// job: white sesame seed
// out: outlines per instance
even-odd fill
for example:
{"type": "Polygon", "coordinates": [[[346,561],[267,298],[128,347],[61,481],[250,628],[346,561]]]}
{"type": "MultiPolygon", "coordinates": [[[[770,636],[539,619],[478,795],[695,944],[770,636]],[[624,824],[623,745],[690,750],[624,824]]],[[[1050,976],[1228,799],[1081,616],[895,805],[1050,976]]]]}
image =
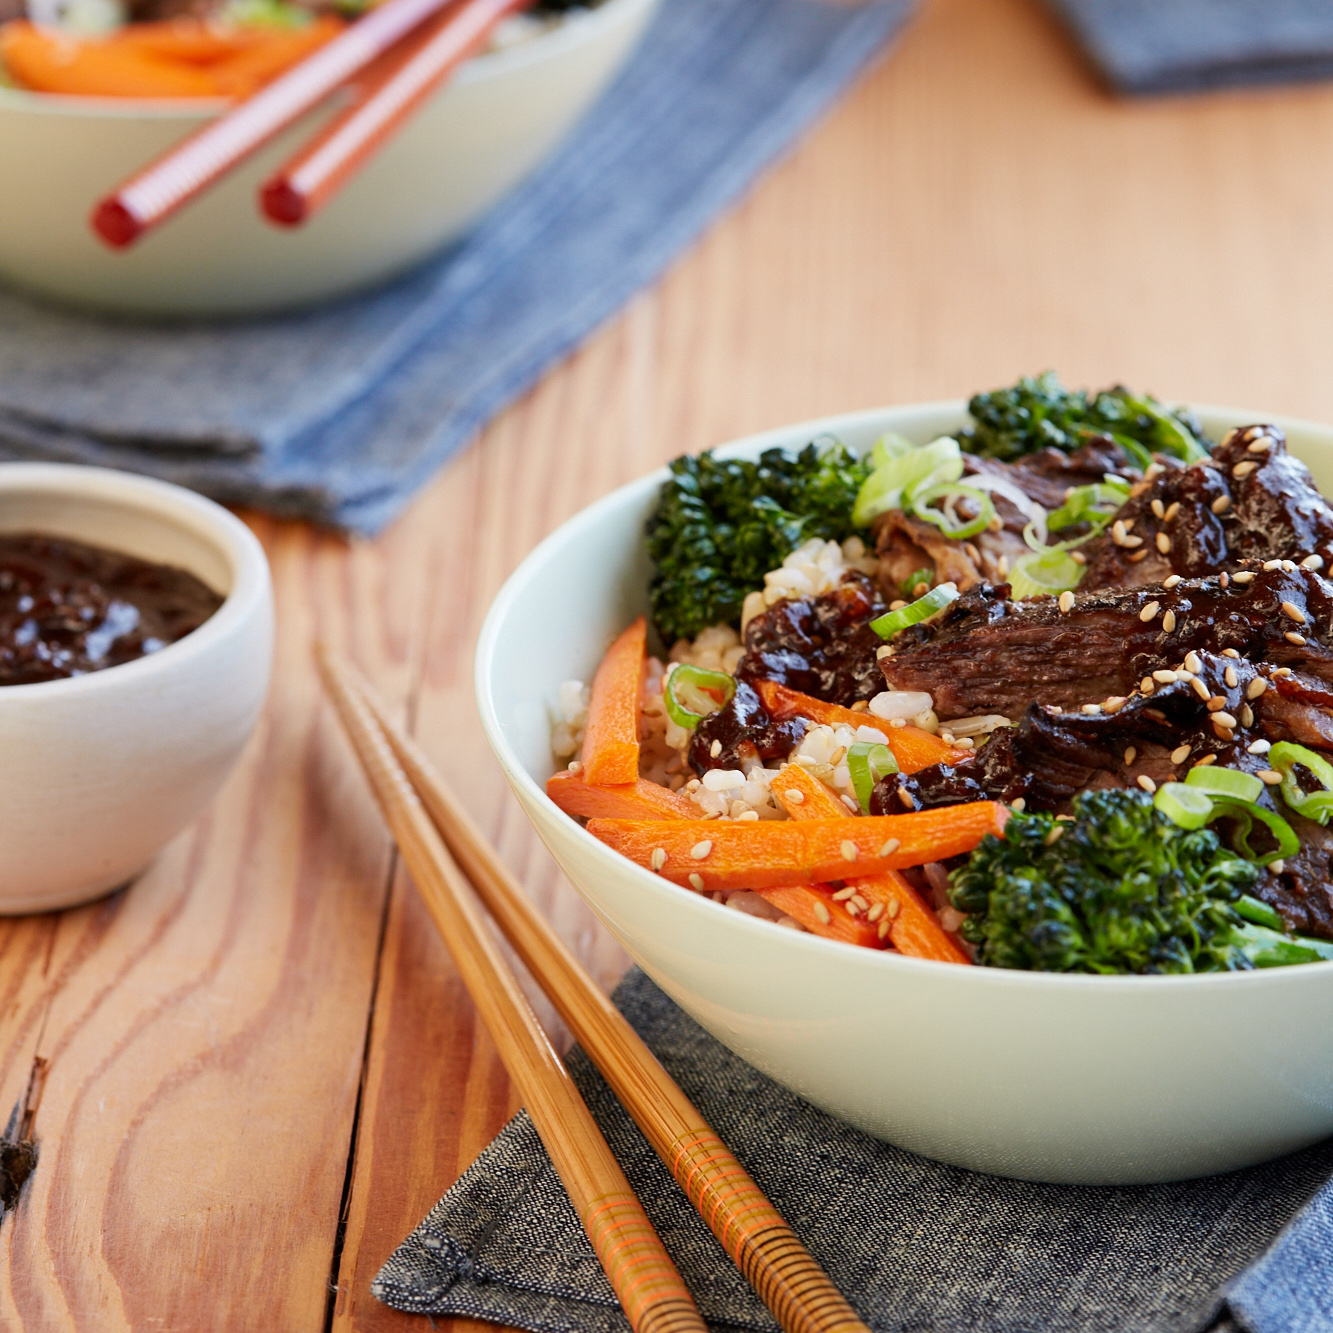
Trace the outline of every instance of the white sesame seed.
{"type": "Polygon", "coordinates": [[[1150,602],[1141,609],[1139,617],[1142,622],[1146,623],[1154,619],[1160,611],[1160,603],[1155,600],[1150,602]]]}
{"type": "Polygon", "coordinates": [[[1232,470],[1232,476],[1238,479],[1242,479],[1248,476],[1256,470],[1258,466],[1257,462],[1249,461],[1238,463],[1232,470]]]}
{"type": "Polygon", "coordinates": [[[1231,730],[1235,728],[1237,724],[1237,719],[1229,713],[1223,711],[1219,711],[1213,714],[1213,721],[1215,725],[1231,730]]]}
{"type": "Polygon", "coordinates": [[[1086,555],[1081,551],[1076,550],[1069,553],[1072,560],[1079,565],[1085,565],[1087,560],[1086,555]]]}
{"type": "Polygon", "coordinates": [[[1307,642],[1306,638],[1301,634],[1294,632],[1287,632],[1284,636],[1289,642],[1297,646],[1304,646],[1307,642]]]}
{"type": "Polygon", "coordinates": [[[899,850],[901,843],[899,839],[891,837],[885,841],[879,849],[878,855],[881,859],[890,856],[899,850]]]}
{"type": "Polygon", "coordinates": [[[859,894],[854,894],[850,901],[861,911],[868,911],[870,904],[864,897],[859,894]]]}
{"type": "Polygon", "coordinates": [[[1167,507],[1164,517],[1167,522],[1173,521],[1179,512],[1180,508],[1180,501],[1174,501],[1171,505],[1167,507]]]}
{"type": "Polygon", "coordinates": [[[1262,695],[1267,689],[1267,682],[1261,677],[1256,677],[1249,684],[1246,689],[1246,698],[1251,700],[1256,699],[1262,695]]]}
{"type": "Polygon", "coordinates": [[[1224,681],[1228,688],[1233,688],[1237,687],[1239,679],[1236,671],[1233,666],[1228,666],[1224,672],[1224,681]]]}
{"type": "Polygon", "coordinates": [[[1189,757],[1191,750],[1190,744],[1186,743],[1178,747],[1172,752],[1170,757],[1173,764],[1178,765],[1184,762],[1189,757]]]}
{"type": "Polygon", "coordinates": [[[905,718],[898,717],[889,719],[889,727],[901,729],[907,726],[907,719],[905,718]]]}
{"type": "Polygon", "coordinates": [[[668,855],[664,848],[659,847],[654,849],[651,855],[651,866],[654,871],[660,871],[665,865],[668,859],[668,855]]]}
{"type": "Polygon", "coordinates": [[[1287,667],[1279,667],[1271,670],[1270,674],[1274,677],[1283,677],[1293,675],[1291,668],[1287,667]]]}
{"type": "Polygon", "coordinates": [[[1163,580],[1163,586],[1168,589],[1172,589],[1182,581],[1182,576],[1176,574],[1172,574],[1163,580]]]}
{"type": "Polygon", "coordinates": [[[1063,826],[1058,824],[1049,831],[1044,840],[1045,846],[1051,846],[1063,836],[1064,832],[1063,826]]]}
{"type": "Polygon", "coordinates": [[[840,845],[841,854],[844,860],[851,862],[856,861],[858,854],[858,850],[855,843],[850,840],[843,840],[840,845]]]}
{"type": "Polygon", "coordinates": [[[1146,792],[1153,793],[1156,791],[1156,785],[1153,779],[1145,774],[1141,774],[1136,778],[1137,785],[1146,792]]]}
{"type": "Polygon", "coordinates": [[[1081,705],[1081,711],[1085,714],[1091,715],[1100,714],[1102,709],[1100,704],[1092,703],[1081,705]]]}
{"type": "Polygon", "coordinates": [[[1254,712],[1248,703],[1242,703],[1239,710],[1239,714],[1241,725],[1248,728],[1254,724],[1254,712]]]}
{"type": "Polygon", "coordinates": [[[1285,859],[1279,858],[1268,863],[1268,869],[1275,874],[1282,874],[1285,870],[1285,859]]]}
{"type": "Polygon", "coordinates": [[[1217,756],[1214,754],[1207,754],[1196,762],[1192,767],[1204,767],[1215,763],[1217,756]]]}
{"type": "Polygon", "coordinates": [[[1185,669],[1193,673],[1199,673],[1202,669],[1202,661],[1197,652],[1192,650],[1186,654],[1183,664],[1185,669]]]}
{"type": "Polygon", "coordinates": [[[1153,513],[1159,520],[1165,518],[1165,512],[1164,507],[1160,498],[1154,498],[1151,503],[1151,508],[1153,513]]]}
{"type": "Polygon", "coordinates": [[[1163,617],[1162,622],[1162,627],[1165,632],[1169,633],[1173,632],[1176,626],[1176,616],[1174,610],[1168,610],[1163,617]]]}
{"type": "Polygon", "coordinates": [[[1026,808],[1026,800],[1022,796],[1014,800],[1011,804],[1011,809],[1020,813],[1024,812],[1026,808]]]}
{"type": "Polygon", "coordinates": [[[860,911],[853,900],[850,900],[843,905],[848,914],[854,918],[858,916],[860,911]]]}
{"type": "Polygon", "coordinates": [[[1291,601],[1284,601],[1281,605],[1282,612],[1289,618],[1298,624],[1303,625],[1307,623],[1307,618],[1303,610],[1291,601]]]}
{"type": "Polygon", "coordinates": [[[1224,708],[1227,702],[1224,696],[1218,695],[1208,698],[1206,706],[1209,711],[1214,713],[1224,708]]]}
{"type": "MultiPolygon", "coordinates": [[[[1138,563],[1144,560],[1149,553],[1147,549],[1136,551],[1126,557],[1128,563],[1138,563]]],[[[1133,539],[1134,544],[1140,544],[1142,539],[1133,539]]]]}
{"type": "Polygon", "coordinates": [[[1273,441],[1271,437],[1265,435],[1259,437],[1248,444],[1247,449],[1248,452],[1257,454],[1266,452],[1272,447],[1273,441]]]}
{"type": "Polygon", "coordinates": [[[1282,774],[1274,770],[1264,770],[1257,773],[1257,776],[1267,785],[1272,786],[1279,785],[1282,781],[1282,774]]]}
{"type": "Polygon", "coordinates": [[[884,940],[889,932],[890,922],[887,918],[881,920],[877,928],[877,936],[879,940],[884,940]]]}
{"type": "Polygon", "coordinates": [[[1230,576],[1227,571],[1223,570],[1219,575],[1219,586],[1224,590],[1230,585],[1230,576]]]}
{"type": "Polygon", "coordinates": [[[1058,606],[1061,613],[1067,613],[1072,610],[1075,603],[1075,598],[1072,591],[1066,590],[1059,595],[1058,602],[1058,606]]]}
{"type": "Polygon", "coordinates": [[[1152,674],[1152,679],[1159,683],[1174,683],[1176,679],[1176,674],[1173,670],[1163,669],[1157,669],[1152,674]]]}
{"type": "Polygon", "coordinates": [[[1271,747],[1271,743],[1263,739],[1252,742],[1247,748],[1247,752],[1252,755],[1257,755],[1266,754],[1271,747]]]}
{"type": "Polygon", "coordinates": [[[884,904],[877,902],[871,906],[867,914],[867,920],[872,923],[878,921],[884,912],[884,904]]]}
{"type": "Polygon", "coordinates": [[[838,902],[846,901],[852,898],[856,891],[854,886],[848,885],[837,891],[832,895],[833,901],[838,902]]]}
{"type": "Polygon", "coordinates": [[[1152,462],[1144,472],[1144,480],[1149,482],[1155,479],[1167,470],[1165,466],[1157,462],[1152,462]]]}
{"type": "Polygon", "coordinates": [[[890,645],[882,645],[876,649],[876,660],[881,661],[892,655],[892,649],[890,645]]]}
{"type": "Polygon", "coordinates": [[[1233,575],[1232,578],[1235,583],[1244,585],[1252,582],[1255,576],[1252,571],[1241,571],[1233,575]]]}
{"type": "Polygon", "coordinates": [[[828,925],[831,921],[831,916],[828,907],[821,902],[814,903],[814,912],[817,919],[823,924],[828,925]]]}
{"type": "Polygon", "coordinates": [[[1264,563],[1262,567],[1265,572],[1271,572],[1280,568],[1281,564],[1281,560],[1271,560],[1264,563]]]}
{"type": "Polygon", "coordinates": [[[1124,750],[1124,763],[1126,767],[1132,765],[1137,755],[1136,747],[1130,746],[1124,750]]]}
{"type": "Polygon", "coordinates": [[[1107,714],[1114,714],[1118,712],[1125,706],[1128,701],[1126,697],[1120,696],[1111,696],[1106,699],[1102,706],[1104,710],[1107,714]]]}
{"type": "Polygon", "coordinates": [[[690,855],[694,860],[699,861],[706,859],[711,852],[713,847],[711,840],[702,840],[694,845],[691,849],[690,855]]]}
{"type": "Polygon", "coordinates": [[[1295,572],[1297,567],[1295,563],[1288,559],[1283,559],[1281,562],[1281,567],[1284,572],[1291,573],[1295,572]]]}
{"type": "Polygon", "coordinates": [[[710,749],[710,757],[716,758],[721,754],[722,744],[719,739],[715,739],[712,743],[710,749]]]}
{"type": "Polygon", "coordinates": [[[1216,515],[1220,515],[1226,512],[1232,503],[1229,495],[1221,495],[1214,500],[1210,506],[1211,512],[1216,515]]]}
{"type": "Polygon", "coordinates": [[[1140,683],[1140,693],[1147,695],[1151,695],[1155,690],[1155,685],[1151,676],[1145,676],[1140,683]]]}
{"type": "Polygon", "coordinates": [[[1221,655],[1227,657],[1234,659],[1239,660],[1240,654],[1235,648],[1227,648],[1222,650],[1221,655]]]}
{"type": "Polygon", "coordinates": [[[792,804],[800,805],[804,803],[806,798],[804,791],[798,788],[794,788],[789,790],[784,790],[782,794],[784,800],[792,804]]]}
{"type": "Polygon", "coordinates": [[[688,877],[689,884],[697,891],[703,892],[704,888],[704,881],[701,875],[692,872],[688,877]]]}
{"type": "Polygon", "coordinates": [[[844,792],[840,798],[850,811],[854,813],[858,813],[860,808],[856,800],[844,792]]]}
{"type": "Polygon", "coordinates": [[[1190,682],[1197,695],[1206,702],[1210,697],[1206,684],[1200,679],[1196,677],[1190,682]]]}
{"type": "Polygon", "coordinates": [[[896,898],[891,898],[886,907],[886,915],[890,920],[894,919],[900,914],[901,908],[901,902],[896,898]]]}
{"type": "Polygon", "coordinates": [[[1158,551],[1164,555],[1169,554],[1171,550],[1171,542],[1168,536],[1164,533],[1158,532],[1155,537],[1155,541],[1158,551]]]}
{"type": "Polygon", "coordinates": [[[1194,673],[1182,667],[1173,672],[1174,679],[1183,683],[1189,683],[1195,679],[1194,673]]]}
{"type": "Polygon", "coordinates": [[[753,809],[747,809],[735,816],[737,822],[757,822],[760,817],[758,811],[753,809]]]}
{"type": "Polygon", "coordinates": [[[1323,558],[1316,554],[1312,554],[1304,558],[1300,563],[1301,567],[1308,570],[1319,570],[1323,565],[1323,558]]]}
{"type": "Polygon", "coordinates": [[[830,756],[827,762],[831,768],[835,768],[840,764],[847,753],[847,746],[839,746],[830,756]]]}

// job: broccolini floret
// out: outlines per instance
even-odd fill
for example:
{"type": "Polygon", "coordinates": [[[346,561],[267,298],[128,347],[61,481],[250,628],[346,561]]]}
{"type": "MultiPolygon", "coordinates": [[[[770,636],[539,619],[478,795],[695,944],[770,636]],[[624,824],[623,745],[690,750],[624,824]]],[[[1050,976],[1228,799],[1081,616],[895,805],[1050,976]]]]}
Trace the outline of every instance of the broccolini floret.
{"type": "Polygon", "coordinates": [[[1148,395],[1136,396],[1120,386],[1089,396],[1088,392],[1066,390],[1050,370],[1037,377],[1022,377],[1015,386],[974,396],[968,406],[976,425],[965,428],[958,437],[963,450],[1009,462],[1048,446],[1072,453],[1095,435],[1108,435],[1118,443],[1130,463],[1145,468],[1156,451],[1191,463],[1206,456],[1209,450],[1198,423],[1188,411],[1169,412],[1148,395]]]}
{"type": "Polygon", "coordinates": [[[1016,969],[1098,973],[1182,973],[1244,969],[1255,965],[1245,951],[1246,925],[1233,904],[1260,880],[1261,868],[1224,847],[1212,829],[1183,830],[1156,809],[1147,792],[1114,789],[1080,794],[1073,799],[1073,820],[1064,823],[1048,813],[1016,813],[1009,819],[1003,840],[990,835],[951,878],[950,900],[957,909],[968,914],[961,933],[978,948],[978,963],[1016,969]]]}
{"type": "Polygon", "coordinates": [[[738,628],[744,595],[763,586],[763,574],[780,566],[784,557],[811,537],[840,541],[853,534],[851,516],[855,497],[869,469],[840,444],[832,440],[809,445],[793,457],[780,449],[764,451],[759,462],[717,459],[711,452],[677,458],[646,527],[648,551],[656,567],[649,588],[654,622],[665,644],[695,636],[706,627],[724,622],[738,628]]]}

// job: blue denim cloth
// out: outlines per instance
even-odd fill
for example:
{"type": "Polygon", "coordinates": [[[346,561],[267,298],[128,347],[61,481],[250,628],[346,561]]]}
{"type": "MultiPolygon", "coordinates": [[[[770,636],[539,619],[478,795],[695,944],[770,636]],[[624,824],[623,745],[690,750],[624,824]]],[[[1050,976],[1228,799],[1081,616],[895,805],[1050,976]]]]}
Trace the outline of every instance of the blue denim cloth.
{"type": "Polygon", "coordinates": [[[505,200],[455,250],[376,294],[310,313],[238,324],[145,325],[85,318],[0,292],[0,458],[89,462],[151,473],[229,501],[372,533],[389,521],[441,463],[664,268],[825,110],[896,32],[910,13],[911,0],[881,0],[858,8],[815,0],[666,0],[636,56],[555,156],[505,200]]]}
{"type": "Polygon", "coordinates": [[[1231,86],[1274,84],[1333,77],[1333,6],[1326,0],[1049,0],[1055,10],[1068,21],[1088,55],[1114,88],[1129,93],[1191,92],[1231,86]]]}
{"type": "MultiPolygon", "coordinates": [[[[827,1116],[764,1077],[706,1034],[641,973],[633,971],[616,992],[615,1002],[876,1333],[1191,1333],[1211,1327],[1262,1333],[1319,1333],[1333,1322],[1333,1141],[1241,1172],[1175,1184],[1126,1188],[1052,1186],[996,1178],[949,1167],[880,1143],[827,1116]]],[[[530,1122],[519,1113],[388,1261],[371,1286],[376,1297],[405,1312],[466,1315],[547,1333],[624,1333],[628,1326],[530,1122]]],[[[575,1049],[568,1066],[711,1328],[771,1333],[776,1324],[707,1230],[586,1057],[575,1049]]]]}

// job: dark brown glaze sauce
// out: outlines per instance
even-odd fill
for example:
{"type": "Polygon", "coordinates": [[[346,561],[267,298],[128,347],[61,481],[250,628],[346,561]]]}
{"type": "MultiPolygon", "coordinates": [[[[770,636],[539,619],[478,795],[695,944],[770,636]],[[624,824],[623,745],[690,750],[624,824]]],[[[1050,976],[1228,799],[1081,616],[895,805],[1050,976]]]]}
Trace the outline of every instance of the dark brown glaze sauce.
{"type": "Polygon", "coordinates": [[[875,654],[883,641],[869,629],[869,622],[886,609],[872,582],[862,574],[849,573],[837,589],[827,594],[781,601],[750,621],[745,632],[746,653],[736,669],[737,690],[728,705],[699,724],[689,750],[689,763],[698,775],[712,768],[742,768],[746,760],[785,758],[804,735],[806,723],[798,718],[780,722],[770,719],[751,683],[758,680],[773,680],[820,699],[848,706],[859,700],[868,700],[885,688],[875,654]]]}
{"type": "Polygon", "coordinates": [[[218,610],[224,600],[191,573],[79,542],[32,533],[0,534],[0,687],[36,683],[85,674],[129,662],[159,650],[197,629],[218,610]]]}

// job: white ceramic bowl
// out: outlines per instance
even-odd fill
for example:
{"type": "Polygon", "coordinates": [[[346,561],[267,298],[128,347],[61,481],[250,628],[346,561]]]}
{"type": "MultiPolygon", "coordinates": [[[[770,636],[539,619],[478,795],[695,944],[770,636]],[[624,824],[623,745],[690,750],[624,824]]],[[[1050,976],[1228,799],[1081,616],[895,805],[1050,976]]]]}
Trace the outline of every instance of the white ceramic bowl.
{"type": "MultiPolygon", "coordinates": [[[[642,529],[665,471],[624,487],[567,522],[532,553],[501,590],[483,627],[476,662],[476,690],[487,736],[521,805],[573,883],[634,959],[681,1006],[734,1052],[815,1104],[878,1137],[944,1161],[990,1173],[1055,1182],[1132,1183],[1188,1178],[1257,1163],[1333,1134],[1333,962],[1248,973],[1177,977],[1099,977],[958,967],[859,949],[776,927],[682,890],[630,863],[594,839],[546,798],[542,784],[553,770],[547,710],[562,679],[589,679],[609,640],[647,606],[642,529]]],[[[859,451],[888,429],[922,443],[966,419],[962,402],[870,411],[785,428],[732,445],[725,452],[750,458],[772,445],[799,447],[827,431],[859,451]]],[[[1333,429],[1278,420],[1326,493],[1333,494],[1333,429]]],[[[1271,415],[1206,409],[1199,414],[1211,434],[1271,415]]]]}
{"type": "Polygon", "coordinates": [[[266,693],[272,653],[273,611],[268,567],[261,546],[243,523],[216,504],[182,488],[109,470],[53,464],[0,464],[0,532],[32,531],[79,540],[188,570],[225,598],[221,608],[195,632],[147,657],[74,678],[0,688],[0,914],[49,910],[86,900],[127,883],[204,808],[230,770],[258,717],[266,693]]]}
{"type": "Polygon", "coordinates": [[[92,235],[87,220],[95,202],[125,178],[220,112],[223,103],[53,96],[0,88],[0,276],[20,287],[82,305],[126,312],[178,314],[240,314],[300,306],[368,287],[412,266],[461,233],[530,170],[566,132],[622,65],[658,0],[606,0],[598,9],[573,14],[548,33],[470,61],[393,139],[325,210],[300,229],[278,228],[261,219],[254,199],[260,183],[333,113],[327,108],[314,112],[129,251],[113,252],[92,235]]]}

